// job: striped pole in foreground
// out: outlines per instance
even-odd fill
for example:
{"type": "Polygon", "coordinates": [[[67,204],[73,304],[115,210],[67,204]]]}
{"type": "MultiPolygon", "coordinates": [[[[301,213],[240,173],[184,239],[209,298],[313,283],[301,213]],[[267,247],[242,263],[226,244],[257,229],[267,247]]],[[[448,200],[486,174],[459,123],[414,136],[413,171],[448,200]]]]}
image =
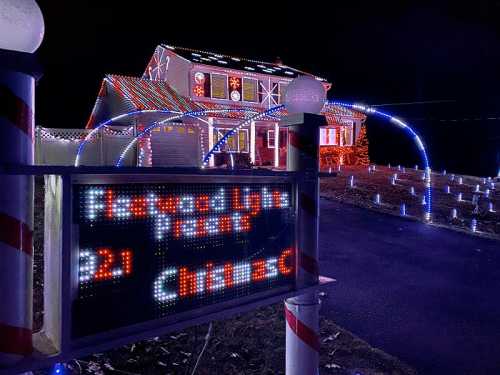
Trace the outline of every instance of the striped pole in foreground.
{"type": "MultiPolygon", "coordinates": [[[[299,172],[297,195],[298,206],[297,245],[297,287],[301,288],[317,284],[319,276],[318,253],[319,209],[319,127],[326,124],[323,116],[304,114],[287,116],[283,123],[288,125],[289,138],[287,156],[287,170],[299,172]]],[[[286,334],[286,375],[313,375],[318,374],[319,362],[319,300],[317,293],[309,293],[285,300],[286,334]]]]}
{"type": "MultiPolygon", "coordinates": [[[[33,195],[33,176],[1,175],[0,192],[0,352],[0,366],[10,365],[32,353],[32,291],[33,283],[32,279],[33,195]]],[[[34,103],[34,90],[35,80],[31,75],[0,66],[0,165],[33,165],[34,103]]]]}

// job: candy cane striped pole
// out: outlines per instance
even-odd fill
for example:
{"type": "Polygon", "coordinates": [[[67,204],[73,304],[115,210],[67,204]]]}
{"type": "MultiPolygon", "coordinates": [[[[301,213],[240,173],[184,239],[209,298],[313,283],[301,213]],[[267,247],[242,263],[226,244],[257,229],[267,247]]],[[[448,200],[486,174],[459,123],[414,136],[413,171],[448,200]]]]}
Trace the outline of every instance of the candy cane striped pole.
{"type": "MultiPolygon", "coordinates": [[[[287,156],[287,171],[299,172],[297,193],[298,205],[297,252],[297,287],[301,288],[317,284],[319,276],[318,257],[319,203],[319,127],[327,124],[323,116],[308,114],[289,115],[283,122],[288,125],[289,138],[287,156]]],[[[286,334],[286,375],[318,374],[319,360],[319,300],[316,293],[309,293],[285,300],[286,334]]]]}
{"type": "MultiPolygon", "coordinates": [[[[33,176],[0,175],[0,337],[0,366],[10,365],[20,360],[32,352],[32,291],[33,283],[32,279],[33,191],[33,176]]],[[[32,64],[31,55],[15,52],[5,52],[0,50],[0,165],[32,165],[34,156],[34,94],[35,78],[25,70],[31,70],[25,66],[32,64]]]]}

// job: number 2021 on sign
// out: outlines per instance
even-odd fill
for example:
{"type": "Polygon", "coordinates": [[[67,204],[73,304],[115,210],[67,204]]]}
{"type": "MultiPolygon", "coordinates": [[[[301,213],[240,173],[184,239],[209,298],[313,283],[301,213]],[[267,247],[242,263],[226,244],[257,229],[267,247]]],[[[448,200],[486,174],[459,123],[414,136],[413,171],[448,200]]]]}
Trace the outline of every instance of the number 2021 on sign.
{"type": "Polygon", "coordinates": [[[293,289],[295,281],[294,219],[295,211],[290,184],[277,183],[227,184],[136,184],[74,185],[74,222],[78,227],[78,293],[73,303],[72,334],[77,338],[141,322],[162,318],[204,306],[250,296],[255,293],[289,290],[293,289]]]}

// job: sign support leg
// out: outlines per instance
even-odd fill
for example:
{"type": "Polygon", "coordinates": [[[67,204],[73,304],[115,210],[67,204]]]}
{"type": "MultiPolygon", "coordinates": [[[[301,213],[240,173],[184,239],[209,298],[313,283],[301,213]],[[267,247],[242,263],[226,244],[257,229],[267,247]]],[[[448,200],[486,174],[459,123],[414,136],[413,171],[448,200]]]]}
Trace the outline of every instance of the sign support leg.
{"type": "MultiPolygon", "coordinates": [[[[34,187],[33,176],[1,175],[0,180],[0,345],[0,366],[14,364],[33,352],[32,338],[33,248],[33,191],[34,187]]],[[[34,95],[35,79],[31,74],[12,68],[27,58],[25,53],[7,52],[4,57],[0,53],[0,165],[32,165],[34,157],[34,95]]]]}
{"type": "MultiPolygon", "coordinates": [[[[289,115],[283,122],[288,128],[287,170],[300,173],[297,191],[298,212],[297,251],[297,287],[299,288],[317,284],[319,279],[318,258],[319,204],[319,127],[325,125],[325,120],[323,116],[307,114],[289,115]]],[[[286,334],[286,375],[314,375],[319,373],[319,309],[320,305],[317,293],[309,293],[285,300],[286,334]]]]}

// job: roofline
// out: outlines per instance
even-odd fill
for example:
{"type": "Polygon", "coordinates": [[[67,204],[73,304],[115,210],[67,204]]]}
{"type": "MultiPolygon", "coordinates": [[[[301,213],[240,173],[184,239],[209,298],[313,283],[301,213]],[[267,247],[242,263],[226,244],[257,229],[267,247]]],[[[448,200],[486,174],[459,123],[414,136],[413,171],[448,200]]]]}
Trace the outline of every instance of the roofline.
{"type": "MultiPolygon", "coordinates": [[[[259,64],[265,64],[276,65],[285,68],[291,69],[301,74],[311,76],[315,78],[319,78],[320,82],[324,82],[331,85],[331,83],[324,78],[311,73],[306,72],[301,70],[284,64],[280,64],[267,61],[260,60],[256,60],[248,58],[236,56],[232,56],[224,54],[202,50],[185,47],[174,46],[165,43],[161,43],[160,46],[166,48],[175,53],[175,49],[179,49],[184,50],[189,52],[209,54],[214,54],[216,57],[232,59],[237,59],[243,61],[259,64]]],[[[194,64],[194,62],[183,57],[177,54],[177,55],[194,64]]],[[[212,65],[202,64],[208,66],[212,65]]],[[[266,75],[272,75],[271,73],[266,75]]]]}

